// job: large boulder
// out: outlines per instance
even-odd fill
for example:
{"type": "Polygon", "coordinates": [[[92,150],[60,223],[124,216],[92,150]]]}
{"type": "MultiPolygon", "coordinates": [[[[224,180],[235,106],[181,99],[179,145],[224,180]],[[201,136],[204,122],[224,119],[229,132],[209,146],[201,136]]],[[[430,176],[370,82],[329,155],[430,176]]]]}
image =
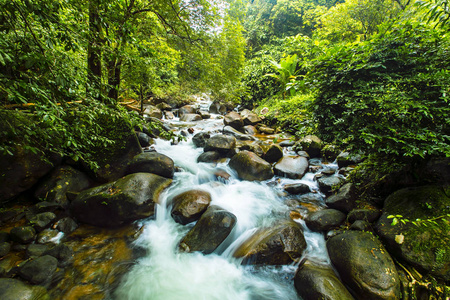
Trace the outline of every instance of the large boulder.
{"type": "Polygon", "coordinates": [[[226,154],[232,150],[234,150],[236,146],[236,138],[232,136],[220,134],[214,136],[207,140],[204,149],[205,152],[210,151],[217,151],[222,154],[226,154]]]}
{"type": "Polygon", "coordinates": [[[284,186],[284,190],[289,193],[292,194],[296,195],[299,194],[305,194],[311,192],[309,185],[302,183],[295,183],[291,184],[288,184],[284,186]]]}
{"type": "Polygon", "coordinates": [[[222,155],[217,151],[209,151],[201,153],[197,159],[197,162],[209,163],[213,163],[219,161],[221,158],[222,160],[222,155]]]}
{"type": "Polygon", "coordinates": [[[399,277],[393,261],[384,247],[378,239],[373,235],[367,232],[355,231],[348,231],[341,234],[331,237],[326,244],[330,259],[333,265],[338,272],[342,281],[353,291],[354,295],[357,299],[401,299],[400,282],[399,277]]]}
{"type": "Polygon", "coordinates": [[[305,218],[305,222],[308,227],[309,228],[314,231],[327,231],[342,224],[346,218],[346,215],[340,211],[333,209],[323,209],[310,214],[305,218]]]}
{"type": "Polygon", "coordinates": [[[184,114],[180,116],[180,121],[184,122],[188,122],[201,121],[202,119],[202,117],[198,114],[184,114]]]}
{"type": "Polygon", "coordinates": [[[155,117],[153,118],[161,119],[162,117],[162,113],[161,109],[157,108],[156,106],[150,105],[145,105],[144,112],[144,114],[150,117],[155,117]]]}
{"type": "Polygon", "coordinates": [[[266,152],[265,152],[263,157],[267,162],[272,163],[278,162],[283,156],[283,152],[282,148],[279,145],[273,144],[271,145],[270,145],[266,152]]]}
{"type": "Polygon", "coordinates": [[[336,160],[337,160],[338,167],[341,168],[349,166],[358,164],[358,163],[362,162],[362,158],[360,154],[352,154],[348,152],[342,152],[337,156],[336,160]]]}
{"type": "Polygon", "coordinates": [[[210,105],[209,110],[209,112],[214,114],[218,114],[225,115],[227,111],[227,107],[226,106],[222,104],[217,101],[215,101],[210,105]]]}
{"type": "Polygon", "coordinates": [[[347,183],[340,188],[337,193],[332,195],[325,199],[325,203],[330,207],[344,212],[348,212],[352,210],[356,206],[356,202],[355,187],[353,183],[347,183]]]}
{"type": "Polygon", "coordinates": [[[211,136],[209,132],[199,132],[192,137],[192,141],[196,147],[205,147],[206,143],[206,142],[211,136]]]}
{"type": "Polygon", "coordinates": [[[376,230],[382,240],[386,243],[386,247],[394,254],[421,271],[443,279],[449,282],[450,278],[450,228],[448,215],[450,212],[450,189],[437,186],[422,186],[424,187],[406,188],[398,191],[392,194],[385,200],[382,214],[376,225],[376,230]],[[392,225],[394,220],[391,216],[396,216],[401,215],[394,221],[398,224],[392,225]]]}
{"type": "Polygon", "coordinates": [[[57,268],[58,260],[54,257],[49,255],[45,255],[30,261],[26,263],[20,268],[19,273],[20,277],[24,279],[28,280],[32,283],[36,284],[40,284],[50,280],[54,274],[57,268]]]}
{"type": "Polygon", "coordinates": [[[242,117],[243,121],[245,125],[251,125],[253,126],[261,122],[261,118],[259,118],[257,114],[247,109],[245,109],[240,113],[242,117]]]}
{"type": "Polygon", "coordinates": [[[234,253],[233,256],[237,258],[243,258],[242,264],[284,265],[298,262],[306,248],[306,244],[301,227],[296,223],[287,219],[269,228],[264,228],[259,230],[242,244],[234,253]]]}
{"type": "Polygon", "coordinates": [[[294,179],[301,179],[306,173],[308,169],[309,165],[308,159],[304,157],[300,156],[285,156],[275,164],[274,169],[275,174],[280,176],[289,178],[294,179]]]}
{"type": "Polygon", "coordinates": [[[257,140],[253,136],[246,134],[243,133],[230,126],[225,126],[223,130],[223,133],[235,136],[238,140],[257,140]]]}
{"type": "Polygon", "coordinates": [[[230,126],[236,129],[237,130],[241,129],[244,125],[243,121],[239,113],[233,111],[224,116],[224,122],[225,126],[230,126]]]}
{"type": "Polygon", "coordinates": [[[229,166],[236,171],[239,177],[244,180],[253,181],[260,181],[269,179],[273,177],[273,173],[271,165],[267,162],[252,152],[244,150],[240,152],[233,156],[229,162],[229,166]]]}
{"type": "Polygon", "coordinates": [[[211,197],[210,193],[202,190],[189,190],[178,195],[173,198],[173,206],[171,214],[174,220],[179,223],[184,225],[199,219],[201,215],[205,212],[209,205],[211,201],[211,197]]]}
{"type": "Polygon", "coordinates": [[[7,278],[0,278],[0,299],[5,300],[49,300],[50,298],[45,288],[41,286],[32,286],[25,283],[17,279],[7,278]]]}
{"type": "Polygon", "coordinates": [[[188,114],[196,114],[196,108],[190,105],[186,105],[178,109],[178,112],[180,119],[183,115],[188,114]]]}
{"type": "Polygon", "coordinates": [[[127,169],[126,174],[139,173],[151,173],[168,178],[173,178],[175,169],[174,166],[174,161],[166,155],[155,152],[146,152],[137,155],[132,159],[128,165],[127,169]]]}
{"type": "Polygon", "coordinates": [[[137,137],[129,121],[122,119],[112,119],[105,115],[98,118],[97,120],[98,124],[102,127],[106,137],[114,142],[113,144],[107,147],[101,146],[93,147],[90,151],[98,165],[98,168],[93,171],[95,178],[100,182],[108,182],[116,180],[124,176],[129,163],[136,155],[142,153],[142,149],[140,145],[137,137]]]}
{"type": "Polygon", "coordinates": [[[89,187],[90,183],[89,177],[84,173],[70,166],[62,166],[52,171],[47,177],[40,182],[34,194],[36,198],[50,202],[55,202],[65,206],[69,204],[69,200],[66,195],[67,192],[77,193],[89,187]]]}
{"type": "Polygon", "coordinates": [[[321,156],[322,144],[323,144],[321,140],[317,136],[313,135],[308,135],[304,137],[294,146],[294,151],[306,151],[309,155],[312,158],[319,157],[321,156]]]}
{"type": "Polygon", "coordinates": [[[17,147],[14,152],[14,155],[10,155],[0,151],[0,204],[4,203],[30,188],[38,182],[38,181],[52,170],[54,166],[60,163],[61,157],[57,155],[43,155],[38,153],[26,152],[22,147],[17,147]]]}
{"type": "Polygon", "coordinates": [[[297,291],[303,300],[316,300],[320,299],[325,300],[352,300],[354,299],[350,293],[339,279],[332,268],[327,265],[319,264],[308,260],[299,266],[294,278],[294,284],[297,291]]]}
{"type": "Polygon", "coordinates": [[[205,254],[211,253],[228,237],[235,225],[237,220],[235,215],[217,206],[213,205],[206,210],[192,229],[187,234],[180,243],[180,247],[183,251],[190,252],[199,251],[205,254]]]}
{"type": "Polygon", "coordinates": [[[21,226],[19,227],[15,227],[11,229],[10,233],[10,237],[12,241],[23,244],[29,243],[35,240],[36,236],[36,232],[34,228],[30,226],[21,226]]]}
{"type": "Polygon", "coordinates": [[[341,185],[344,180],[343,178],[333,175],[331,176],[323,176],[317,179],[317,181],[320,191],[324,193],[325,194],[330,194],[334,189],[340,185],[341,185]]]}
{"type": "Polygon", "coordinates": [[[148,173],[135,173],[126,176],[114,182],[109,183],[93,188],[81,192],[71,204],[71,210],[73,215],[81,222],[97,226],[108,227],[117,227],[135,220],[147,217],[154,214],[154,206],[161,192],[171,184],[172,180],[156,175],[148,173]]]}

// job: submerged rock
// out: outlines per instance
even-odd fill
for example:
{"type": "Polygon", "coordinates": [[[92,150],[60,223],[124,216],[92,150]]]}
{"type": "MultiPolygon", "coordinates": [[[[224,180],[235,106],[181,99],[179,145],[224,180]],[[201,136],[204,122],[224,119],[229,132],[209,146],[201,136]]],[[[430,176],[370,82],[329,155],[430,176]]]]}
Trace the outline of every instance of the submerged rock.
{"type": "Polygon", "coordinates": [[[353,291],[357,299],[401,299],[400,282],[399,277],[393,261],[386,250],[378,239],[370,233],[358,231],[348,231],[329,238],[326,245],[332,263],[338,272],[342,281],[353,291]]]}
{"type": "Polygon", "coordinates": [[[350,300],[354,299],[350,293],[339,279],[332,268],[328,265],[318,264],[308,260],[300,265],[294,277],[294,284],[297,291],[303,300],[316,300],[320,299],[327,300],[350,300]]]}
{"type": "Polygon", "coordinates": [[[5,300],[49,300],[50,298],[45,288],[41,286],[32,286],[25,283],[17,279],[7,278],[0,278],[0,299],[5,300]]]}
{"type": "Polygon", "coordinates": [[[158,199],[161,192],[171,184],[172,180],[156,175],[148,173],[135,173],[126,176],[114,182],[109,183],[81,192],[71,204],[71,210],[74,216],[81,222],[97,226],[108,227],[117,227],[135,220],[147,217],[154,214],[154,206],[158,199]]]}
{"type": "Polygon", "coordinates": [[[55,257],[48,255],[43,256],[28,262],[19,269],[19,275],[23,278],[30,281],[32,283],[36,284],[40,284],[51,279],[57,268],[58,261],[55,257]]]}
{"type": "Polygon", "coordinates": [[[139,173],[150,173],[154,174],[168,178],[173,178],[174,172],[175,170],[174,165],[174,161],[169,157],[163,154],[155,152],[146,152],[137,155],[132,159],[128,165],[126,174],[139,173]]]}
{"type": "Polygon", "coordinates": [[[174,220],[179,223],[184,225],[199,219],[201,215],[205,212],[209,205],[211,201],[211,197],[210,193],[202,190],[189,190],[178,195],[173,198],[173,206],[171,214],[174,220]]]}
{"type": "Polygon", "coordinates": [[[217,206],[212,205],[205,211],[196,224],[187,234],[180,243],[180,248],[187,252],[199,251],[205,254],[211,253],[228,237],[235,225],[237,220],[235,215],[217,206]]]}
{"type": "Polygon", "coordinates": [[[244,150],[233,156],[230,161],[229,165],[232,169],[236,171],[239,177],[244,180],[253,181],[261,181],[269,179],[273,177],[273,173],[271,165],[267,162],[252,152],[244,150]]]}
{"type": "Polygon", "coordinates": [[[304,157],[300,156],[284,156],[281,160],[276,163],[274,167],[274,171],[276,175],[293,179],[301,179],[306,173],[308,169],[309,165],[308,159],[304,157]]]}
{"type": "Polygon", "coordinates": [[[450,211],[450,189],[439,186],[422,186],[424,187],[408,188],[400,190],[390,195],[385,201],[382,214],[376,225],[376,230],[382,240],[386,243],[386,247],[394,254],[402,259],[422,272],[429,273],[436,277],[449,281],[450,279],[450,256],[449,252],[450,238],[450,217],[446,216],[450,211]],[[393,219],[388,217],[391,215],[401,215],[400,219],[404,219],[411,220],[404,223],[399,220],[398,224],[392,225],[393,219]],[[432,219],[434,222],[427,221],[432,219]]]}
{"type": "Polygon", "coordinates": [[[11,229],[10,233],[10,237],[12,241],[23,244],[29,243],[33,241],[36,237],[36,232],[34,228],[30,226],[25,226],[23,227],[15,227],[11,229]]]}
{"type": "Polygon", "coordinates": [[[304,238],[303,233],[299,225],[292,221],[284,221],[269,228],[264,228],[259,230],[242,244],[234,253],[233,256],[237,258],[244,258],[241,264],[283,265],[298,261],[306,248],[306,242],[304,238]]]}

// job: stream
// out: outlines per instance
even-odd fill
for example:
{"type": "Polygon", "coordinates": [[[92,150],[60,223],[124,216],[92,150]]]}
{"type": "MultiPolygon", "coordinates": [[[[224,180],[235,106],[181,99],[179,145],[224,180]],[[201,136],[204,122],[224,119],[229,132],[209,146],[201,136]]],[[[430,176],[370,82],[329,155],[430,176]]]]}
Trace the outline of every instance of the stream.
{"type": "MultiPolygon", "coordinates": [[[[157,139],[154,146],[156,151],[172,158],[179,170],[175,174],[173,184],[162,194],[154,217],[143,221],[139,224],[143,227],[142,233],[133,245],[145,250],[146,255],[138,260],[125,276],[114,293],[114,299],[191,300],[203,300],[223,299],[237,300],[300,299],[294,287],[293,280],[297,265],[267,266],[241,265],[242,259],[237,259],[232,255],[239,245],[259,228],[269,226],[280,218],[288,219],[292,208],[291,200],[318,208],[325,207],[324,198],[314,180],[315,174],[326,169],[337,170],[337,165],[323,163],[318,159],[311,159],[310,164],[314,172],[309,171],[302,179],[294,180],[276,176],[266,181],[260,182],[240,181],[236,174],[227,164],[229,159],[216,164],[206,163],[197,163],[197,157],[203,152],[203,148],[196,148],[192,141],[192,133],[186,140],[172,146],[170,141],[157,139]],[[198,252],[186,253],[178,251],[178,244],[187,232],[193,227],[193,223],[184,226],[175,222],[171,216],[171,201],[176,195],[192,189],[199,189],[209,192],[212,197],[211,205],[217,205],[237,216],[236,226],[226,240],[211,254],[205,255],[198,252]],[[283,186],[292,183],[304,183],[310,187],[311,193],[304,195],[289,195],[284,192],[283,186]],[[218,169],[231,175],[228,181],[214,175],[218,169]]],[[[299,217],[293,220],[302,226],[308,247],[302,256],[319,263],[330,264],[327,253],[323,234],[310,231],[299,217]]],[[[204,131],[219,133],[223,127],[223,119],[218,115],[213,114],[210,119],[190,123],[180,122],[178,118],[164,121],[181,130],[193,127],[194,134],[204,131]]],[[[206,109],[210,102],[206,101],[200,103],[200,108],[206,109]]],[[[285,154],[295,154],[288,147],[284,149],[285,154]]],[[[308,210],[300,206],[296,209],[301,213],[308,210]]],[[[267,136],[269,142],[276,136],[267,136]]]]}

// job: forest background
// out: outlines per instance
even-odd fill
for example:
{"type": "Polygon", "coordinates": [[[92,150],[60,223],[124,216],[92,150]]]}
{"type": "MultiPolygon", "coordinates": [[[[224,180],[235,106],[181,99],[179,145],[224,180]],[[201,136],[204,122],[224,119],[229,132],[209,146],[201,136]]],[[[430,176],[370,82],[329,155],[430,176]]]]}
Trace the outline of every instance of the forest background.
{"type": "Polygon", "coordinates": [[[432,157],[450,156],[450,106],[448,100],[450,77],[448,67],[450,62],[448,29],[449,9],[447,0],[387,0],[381,1],[359,0],[155,0],[0,0],[0,117],[2,121],[0,151],[11,156],[19,149],[36,153],[50,151],[97,166],[92,149],[112,144],[100,120],[125,119],[133,124],[143,123],[138,116],[129,113],[117,103],[131,100],[160,99],[175,105],[189,101],[191,95],[205,92],[218,101],[231,102],[259,111],[264,107],[269,108],[266,121],[299,137],[313,132],[327,143],[365,156],[365,168],[376,171],[365,175],[367,182],[380,179],[386,174],[432,157]]]}

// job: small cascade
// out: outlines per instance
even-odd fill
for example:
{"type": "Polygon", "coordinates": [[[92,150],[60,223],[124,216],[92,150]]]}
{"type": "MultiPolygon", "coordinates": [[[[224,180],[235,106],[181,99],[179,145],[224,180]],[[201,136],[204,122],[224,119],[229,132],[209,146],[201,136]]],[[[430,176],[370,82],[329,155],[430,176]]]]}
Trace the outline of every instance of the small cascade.
{"type": "MultiPolygon", "coordinates": [[[[227,161],[215,164],[197,163],[197,158],[202,152],[202,148],[195,148],[190,137],[174,146],[168,141],[156,139],[155,150],[172,158],[179,169],[175,174],[173,183],[162,195],[158,205],[156,218],[142,221],[143,232],[134,243],[135,247],[143,248],[146,253],[124,277],[114,294],[114,299],[189,300],[215,300],[300,299],[293,285],[293,279],[297,265],[273,266],[259,266],[241,265],[242,259],[233,258],[233,254],[240,245],[260,228],[269,227],[278,219],[288,217],[291,209],[285,202],[290,197],[294,197],[296,201],[310,203],[319,207],[324,205],[324,199],[315,180],[315,172],[309,172],[301,179],[295,180],[276,176],[270,180],[261,182],[241,181],[233,170],[228,167],[227,161]],[[219,206],[235,215],[238,221],[231,233],[213,253],[206,255],[197,252],[191,253],[180,252],[178,248],[180,241],[194,224],[184,226],[175,222],[171,216],[171,199],[181,193],[193,189],[199,189],[211,193],[211,205],[219,206]],[[301,182],[309,186],[311,191],[307,196],[287,196],[283,191],[283,185],[301,182]],[[218,170],[226,171],[230,176],[229,180],[218,180],[214,173],[218,170]]],[[[303,228],[307,247],[303,256],[318,263],[329,264],[329,259],[327,253],[323,234],[310,231],[301,219],[295,219],[303,228]]],[[[211,119],[190,123],[180,122],[178,118],[171,121],[173,125],[181,129],[193,127],[196,133],[203,131],[218,132],[223,128],[223,120],[214,114],[211,119]]],[[[337,165],[324,165],[316,159],[309,162],[321,169],[337,170],[337,165]]],[[[209,101],[204,101],[199,104],[205,111],[208,107],[209,101]]]]}

